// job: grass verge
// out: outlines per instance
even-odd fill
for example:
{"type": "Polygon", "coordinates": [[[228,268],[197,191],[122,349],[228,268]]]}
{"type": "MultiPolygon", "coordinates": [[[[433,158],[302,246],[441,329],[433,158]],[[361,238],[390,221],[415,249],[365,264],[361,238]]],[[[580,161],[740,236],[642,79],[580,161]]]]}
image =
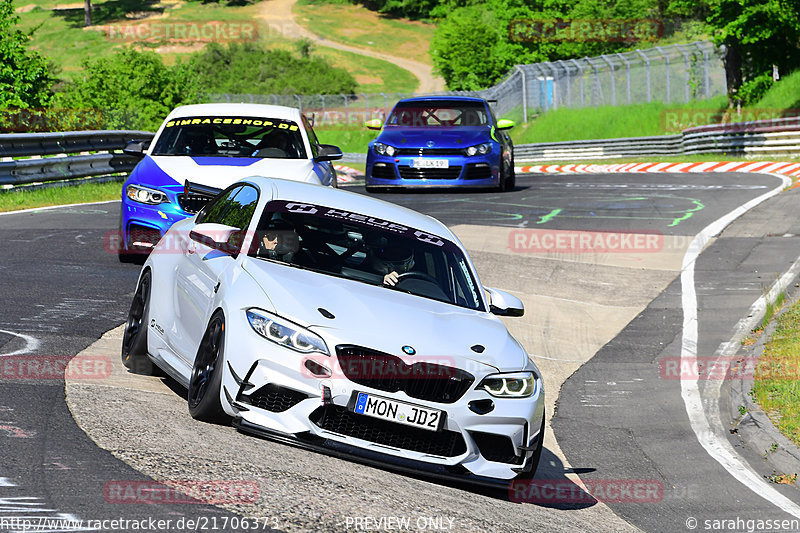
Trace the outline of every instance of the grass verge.
{"type": "Polygon", "coordinates": [[[436,26],[424,22],[385,17],[360,5],[323,3],[306,0],[300,0],[294,7],[297,22],[315,33],[340,43],[415,60],[427,64],[432,64],[429,52],[430,43],[436,26]]]}
{"type": "Polygon", "coordinates": [[[754,385],[751,394],[753,398],[762,408],[779,430],[796,443],[800,445],[800,382],[798,378],[800,370],[800,303],[795,303],[776,318],[776,328],[770,339],[765,345],[763,354],[759,360],[755,373],[754,385]]]}
{"type": "Polygon", "coordinates": [[[56,187],[51,187],[40,189],[18,191],[14,190],[0,192],[0,212],[4,212],[59,205],[94,202],[120,199],[122,182],[110,182],[108,183],[90,183],[72,186],[56,187]]]}

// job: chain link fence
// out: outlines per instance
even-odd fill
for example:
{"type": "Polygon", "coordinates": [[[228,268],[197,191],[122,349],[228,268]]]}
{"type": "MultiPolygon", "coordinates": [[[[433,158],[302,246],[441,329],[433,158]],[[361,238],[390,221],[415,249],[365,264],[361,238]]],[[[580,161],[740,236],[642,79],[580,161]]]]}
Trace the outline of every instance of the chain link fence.
{"type": "MultiPolygon", "coordinates": [[[[725,73],[719,50],[711,42],[699,41],[688,44],[680,44],[584,58],[515,66],[499,84],[483,90],[442,92],[436,95],[466,95],[479,96],[491,101],[498,116],[517,115],[527,122],[529,114],[565,107],[571,108],[609,106],[650,102],[677,103],[710,98],[727,93],[725,73]]],[[[318,124],[331,125],[359,124],[375,118],[383,119],[398,100],[413,95],[401,93],[362,94],[347,95],[288,95],[218,94],[208,95],[208,102],[245,102],[298,107],[318,124]]]]}

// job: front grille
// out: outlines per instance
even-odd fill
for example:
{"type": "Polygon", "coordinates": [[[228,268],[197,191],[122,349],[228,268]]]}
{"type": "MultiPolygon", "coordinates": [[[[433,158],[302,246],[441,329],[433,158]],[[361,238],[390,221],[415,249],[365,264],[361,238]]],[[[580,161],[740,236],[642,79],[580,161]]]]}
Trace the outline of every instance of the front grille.
{"type": "Polygon", "coordinates": [[[398,168],[401,178],[406,179],[457,179],[461,171],[462,166],[452,166],[448,168],[412,168],[408,166],[399,165],[398,168]]]}
{"type": "Polygon", "coordinates": [[[154,228],[143,226],[136,224],[130,224],[128,231],[128,249],[151,249],[158,243],[161,237],[160,231],[154,228]]]}
{"type": "Polygon", "coordinates": [[[488,179],[492,178],[492,174],[490,166],[484,163],[480,163],[478,164],[470,164],[466,165],[464,179],[488,179]]]}
{"type": "Polygon", "coordinates": [[[525,455],[519,456],[515,455],[512,441],[508,436],[479,432],[470,432],[482,456],[489,461],[518,465],[522,464],[525,455]]]}
{"type": "Polygon", "coordinates": [[[464,155],[464,149],[454,148],[434,148],[420,147],[418,148],[401,148],[397,149],[395,155],[398,156],[428,156],[451,155],[464,155]]]}
{"type": "Polygon", "coordinates": [[[186,212],[191,214],[195,214],[211,200],[212,198],[205,196],[193,194],[192,195],[180,194],[177,197],[181,209],[186,212]]]}
{"type": "Polygon", "coordinates": [[[474,377],[466,371],[453,367],[424,362],[415,363],[408,365],[399,357],[355,346],[336,346],[339,363],[345,376],[352,381],[360,385],[387,392],[403,391],[410,397],[431,402],[454,403],[466,393],[474,381],[474,377]]]}
{"type": "Polygon", "coordinates": [[[382,445],[420,453],[444,457],[453,457],[463,454],[466,450],[466,443],[460,433],[444,430],[434,432],[373,418],[368,416],[355,414],[340,406],[328,405],[317,409],[310,415],[309,419],[320,428],[334,433],[355,438],[382,445]]]}
{"type": "Polygon", "coordinates": [[[396,179],[394,169],[394,165],[390,165],[383,163],[378,163],[373,165],[372,170],[372,177],[380,179],[396,179]]]}
{"type": "Polygon", "coordinates": [[[273,384],[269,384],[262,387],[250,395],[241,397],[243,402],[268,411],[275,412],[283,412],[293,407],[302,401],[308,398],[309,396],[301,392],[290,389],[273,384]]]}

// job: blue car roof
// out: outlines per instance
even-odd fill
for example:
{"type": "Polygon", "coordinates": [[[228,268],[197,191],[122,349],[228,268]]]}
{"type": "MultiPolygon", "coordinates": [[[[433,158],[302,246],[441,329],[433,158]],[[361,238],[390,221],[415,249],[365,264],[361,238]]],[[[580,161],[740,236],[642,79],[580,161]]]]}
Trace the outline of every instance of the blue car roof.
{"type": "Polygon", "coordinates": [[[409,102],[436,101],[464,101],[486,103],[486,100],[482,98],[469,96],[448,95],[446,96],[427,96],[411,97],[400,100],[398,103],[409,102]]]}

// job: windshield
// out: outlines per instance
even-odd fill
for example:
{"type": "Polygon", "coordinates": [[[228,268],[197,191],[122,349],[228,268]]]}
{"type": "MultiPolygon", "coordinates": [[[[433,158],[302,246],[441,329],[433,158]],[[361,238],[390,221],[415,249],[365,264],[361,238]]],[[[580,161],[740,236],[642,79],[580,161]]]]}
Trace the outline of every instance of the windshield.
{"type": "Polygon", "coordinates": [[[249,255],[360,282],[377,285],[471,309],[484,310],[475,279],[461,250],[452,242],[431,234],[384,220],[334,208],[297,202],[273,201],[268,203],[256,229],[256,237],[249,255]]]}
{"type": "Polygon", "coordinates": [[[296,159],[305,159],[307,155],[300,130],[297,124],[291,121],[253,117],[189,117],[168,121],[150,155],[169,156],[168,155],[296,159]]]}
{"type": "Polygon", "coordinates": [[[464,127],[486,126],[490,123],[484,104],[480,102],[456,101],[413,101],[398,103],[387,121],[387,125],[407,127],[464,127]]]}

